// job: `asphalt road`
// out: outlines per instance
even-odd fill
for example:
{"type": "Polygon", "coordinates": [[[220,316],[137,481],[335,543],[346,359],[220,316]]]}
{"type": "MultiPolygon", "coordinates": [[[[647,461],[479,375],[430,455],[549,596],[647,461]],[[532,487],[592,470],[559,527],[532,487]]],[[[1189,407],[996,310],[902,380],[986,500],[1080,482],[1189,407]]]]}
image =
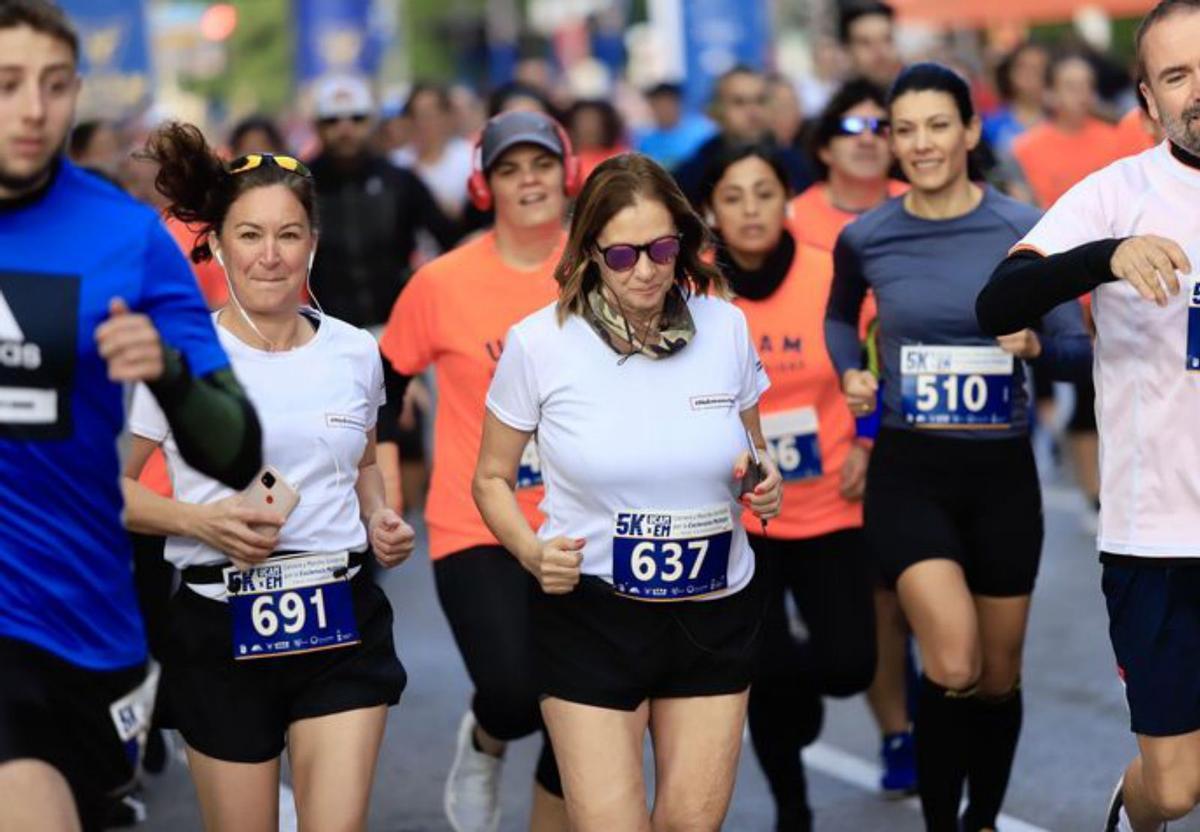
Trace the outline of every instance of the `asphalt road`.
{"type": "MultiPolygon", "coordinates": [[[[1111,786],[1134,750],[1122,691],[1113,670],[1093,541],[1080,527],[1077,497],[1066,488],[1049,485],[1046,498],[1047,538],[1034,604],[1024,672],[1025,724],[1000,829],[1012,832],[1099,830],[1111,786]]],[[[391,832],[439,832],[449,829],[441,810],[442,784],[450,763],[454,731],[470,697],[468,681],[437,602],[429,560],[420,554],[382,579],[396,611],[396,642],[411,681],[400,705],[392,710],[372,803],[370,829],[391,832]]],[[[873,790],[878,739],[862,698],[830,704],[821,743],[809,751],[810,797],[821,832],[876,830],[915,832],[922,828],[916,801],[884,802],[873,790]]],[[[148,778],[144,795],[150,817],[141,829],[180,832],[201,829],[187,770],[176,762],[161,777],[148,778]]],[[[747,743],[725,829],[768,832],[773,829],[773,808],[762,776],[747,743]]],[[[532,738],[511,746],[503,773],[503,831],[527,829],[528,799],[538,740],[532,738]]],[[[1170,827],[1173,832],[1200,830],[1200,816],[1170,827]]]]}

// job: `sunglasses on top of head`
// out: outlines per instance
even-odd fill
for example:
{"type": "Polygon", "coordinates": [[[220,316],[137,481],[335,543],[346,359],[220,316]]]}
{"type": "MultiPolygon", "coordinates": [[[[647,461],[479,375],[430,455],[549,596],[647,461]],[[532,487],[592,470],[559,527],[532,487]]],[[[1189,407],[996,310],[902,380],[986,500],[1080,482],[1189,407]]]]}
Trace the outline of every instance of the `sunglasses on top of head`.
{"type": "Polygon", "coordinates": [[[881,137],[886,135],[889,127],[889,121],[885,118],[876,118],[857,116],[843,116],[838,122],[835,132],[836,136],[858,136],[868,132],[881,137]]]}
{"type": "Polygon", "coordinates": [[[357,124],[365,124],[368,120],[370,115],[363,113],[355,114],[322,117],[317,120],[318,125],[322,127],[329,127],[337,124],[343,121],[348,121],[357,124]]]}
{"type": "Polygon", "coordinates": [[[637,245],[621,243],[597,249],[609,269],[619,272],[628,271],[636,266],[642,252],[645,252],[652,262],[659,265],[672,264],[681,251],[681,237],[678,233],[661,237],[641,245],[637,245]]]}
{"type": "Polygon", "coordinates": [[[264,165],[272,165],[307,178],[312,178],[311,172],[304,163],[291,156],[266,153],[256,153],[239,157],[230,162],[228,169],[230,174],[239,174],[256,169],[264,165]]]}

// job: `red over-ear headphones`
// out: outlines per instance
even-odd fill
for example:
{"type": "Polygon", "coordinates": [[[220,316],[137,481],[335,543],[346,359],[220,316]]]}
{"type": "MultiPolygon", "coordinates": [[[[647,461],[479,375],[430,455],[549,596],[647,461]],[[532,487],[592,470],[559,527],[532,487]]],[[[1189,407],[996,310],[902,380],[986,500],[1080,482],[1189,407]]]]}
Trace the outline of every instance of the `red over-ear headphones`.
{"type": "MultiPolygon", "coordinates": [[[[472,156],[472,171],[467,184],[468,195],[473,205],[480,211],[489,211],[493,206],[493,197],[485,172],[482,168],[482,148],[483,138],[487,128],[485,127],[476,140],[472,156]]],[[[572,198],[578,195],[583,185],[582,167],[579,159],[575,154],[569,135],[558,121],[547,116],[553,127],[563,148],[564,190],[566,196],[572,198]]],[[[489,123],[506,115],[502,113],[492,118],[489,123]]]]}

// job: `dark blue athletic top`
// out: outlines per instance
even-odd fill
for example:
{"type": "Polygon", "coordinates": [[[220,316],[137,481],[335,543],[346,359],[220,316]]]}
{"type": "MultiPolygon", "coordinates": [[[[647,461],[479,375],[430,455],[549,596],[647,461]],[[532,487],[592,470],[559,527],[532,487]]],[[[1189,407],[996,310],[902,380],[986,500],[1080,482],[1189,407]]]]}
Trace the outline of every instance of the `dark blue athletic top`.
{"type": "MultiPolygon", "coordinates": [[[[903,197],[894,198],[849,224],[840,235],[834,253],[835,274],[826,318],[826,343],[839,374],[863,364],[857,329],[863,297],[871,289],[879,307],[883,427],[936,432],[942,436],[994,439],[1025,435],[1029,429],[1028,400],[1023,362],[1014,358],[1008,368],[1007,358],[976,322],[975,300],[996,266],[1039,219],[1039,211],[987,187],[979,206],[963,216],[944,220],[918,218],[905,209],[903,197]]],[[[1058,378],[1080,378],[1090,373],[1092,351],[1079,303],[1071,301],[1052,309],[1039,323],[1042,354],[1032,364],[1058,378]]]]}

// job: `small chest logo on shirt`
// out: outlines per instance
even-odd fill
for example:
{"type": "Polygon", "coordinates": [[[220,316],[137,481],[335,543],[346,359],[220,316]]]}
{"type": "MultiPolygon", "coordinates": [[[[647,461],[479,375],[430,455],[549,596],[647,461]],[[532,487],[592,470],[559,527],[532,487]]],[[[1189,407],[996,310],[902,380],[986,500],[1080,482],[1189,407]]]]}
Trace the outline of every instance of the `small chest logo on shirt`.
{"type": "Polygon", "coordinates": [[[734,396],[725,394],[707,394],[709,395],[695,396],[690,398],[690,403],[691,409],[696,410],[729,409],[733,407],[736,401],[734,396]]]}
{"type": "Polygon", "coordinates": [[[41,366],[42,360],[40,347],[36,344],[26,342],[24,333],[3,294],[0,292],[0,365],[11,368],[35,370],[41,366]]]}
{"type": "Polygon", "coordinates": [[[338,428],[358,430],[365,430],[366,426],[364,421],[359,418],[348,414],[327,412],[325,415],[326,426],[330,428],[338,428]]]}

